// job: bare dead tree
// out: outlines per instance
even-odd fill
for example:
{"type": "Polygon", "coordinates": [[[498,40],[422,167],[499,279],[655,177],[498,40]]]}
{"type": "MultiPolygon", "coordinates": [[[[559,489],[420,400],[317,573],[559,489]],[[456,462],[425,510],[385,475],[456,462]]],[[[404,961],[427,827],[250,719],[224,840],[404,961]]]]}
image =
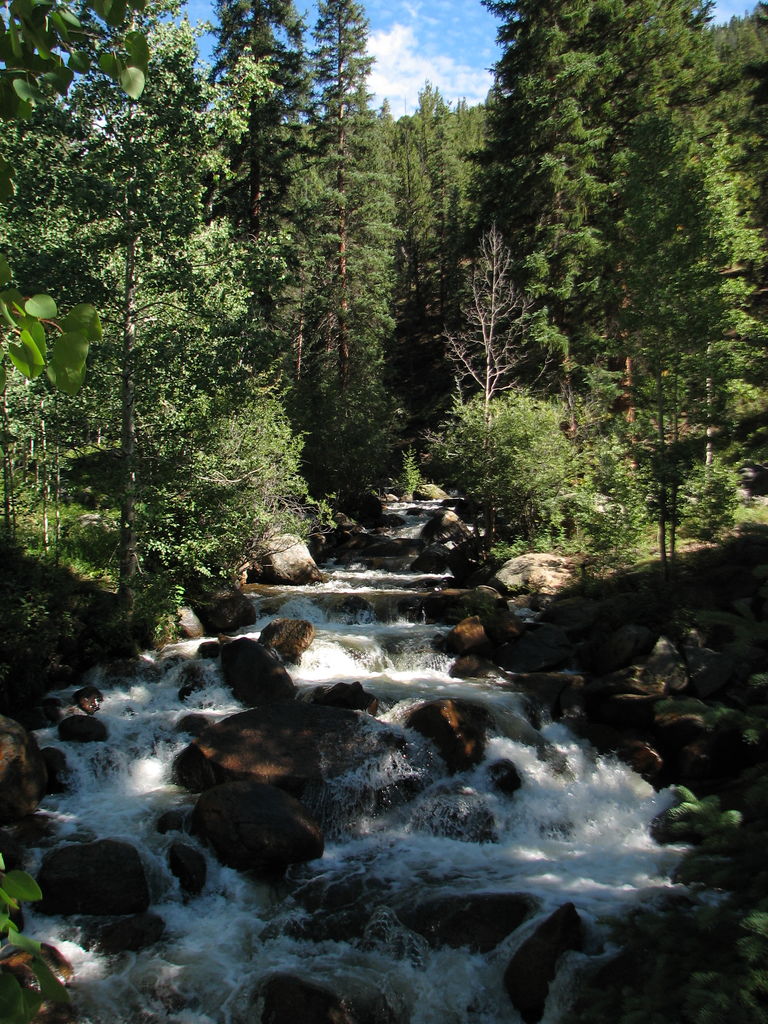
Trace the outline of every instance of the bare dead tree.
{"type": "Polygon", "coordinates": [[[458,334],[447,334],[448,353],[455,365],[460,383],[469,378],[479,386],[483,394],[486,419],[490,416],[490,403],[497,394],[515,386],[514,370],[527,354],[526,328],[532,301],[516,287],[512,279],[512,256],[494,224],[483,236],[471,279],[472,295],[464,309],[465,326],[458,334]]]}

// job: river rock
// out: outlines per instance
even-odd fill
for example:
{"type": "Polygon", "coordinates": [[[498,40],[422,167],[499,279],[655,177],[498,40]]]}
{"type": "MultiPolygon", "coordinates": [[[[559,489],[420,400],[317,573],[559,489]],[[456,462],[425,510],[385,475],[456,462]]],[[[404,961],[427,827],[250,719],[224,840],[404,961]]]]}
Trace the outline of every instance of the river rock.
{"type": "Polygon", "coordinates": [[[362,711],[374,716],[378,708],[378,699],[372,693],[365,691],[360,681],[350,683],[340,682],[332,685],[316,687],[309,692],[308,700],[312,703],[330,707],[344,708],[362,711]]]}
{"type": "Polygon", "coordinates": [[[421,531],[420,536],[428,545],[437,544],[445,544],[449,542],[459,545],[466,543],[471,539],[472,534],[470,529],[452,509],[443,508],[434,514],[425,524],[421,531]]]}
{"type": "Polygon", "coordinates": [[[124,952],[141,950],[153,945],[161,939],[166,930],[164,919],[154,912],[146,912],[127,917],[122,917],[115,921],[105,925],[98,930],[95,943],[102,953],[113,955],[124,952]]]}
{"type": "Polygon", "coordinates": [[[599,602],[593,599],[582,597],[571,597],[554,601],[543,611],[540,617],[540,621],[554,624],[564,631],[572,639],[586,635],[595,624],[601,607],[599,602]]]}
{"type": "Polygon", "coordinates": [[[337,777],[401,746],[403,740],[384,724],[346,709],[320,706],[297,701],[289,704],[273,704],[239,713],[209,727],[178,755],[174,765],[174,780],[195,793],[223,782],[246,779],[276,785],[299,797],[308,785],[337,777]]]}
{"type": "Polygon", "coordinates": [[[509,560],[498,570],[489,582],[491,586],[500,591],[512,595],[530,593],[554,594],[573,583],[573,559],[546,553],[528,553],[509,560]]]}
{"type": "Polygon", "coordinates": [[[519,771],[513,762],[507,759],[501,759],[488,765],[488,775],[494,788],[503,794],[511,796],[522,787],[522,780],[519,771]]]}
{"type": "Polygon", "coordinates": [[[100,708],[103,701],[103,693],[97,688],[93,686],[85,686],[75,691],[72,695],[72,701],[81,711],[88,715],[94,715],[100,708]]]}
{"type": "Polygon", "coordinates": [[[181,889],[190,894],[198,894],[204,887],[207,875],[207,863],[204,856],[194,847],[187,843],[176,841],[170,847],[168,853],[168,861],[171,872],[179,881],[181,889]]]}
{"type": "Polygon", "coordinates": [[[58,730],[59,738],[63,741],[79,743],[102,742],[108,738],[108,732],[106,726],[102,721],[84,714],[73,714],[59,721],[58,730]]]}
{"type": "Polygon", "coordinates": [[[415,501],[439,501],[450,500],[450,495],[444,490],[436,484],[426,482],[421,484],[413,491],[413,497],[415,501]]]}
{"type": "Polygon", "coordinates": [[[250,870],[262,874],[281,874],[290,864],[306,862],[322,856],[324,847],[323,835],[320,826],[298,800],[277,787],[250,781],[225,783],[208,790],[199,797],[192,814],[192,830],[212,846],[221,862],[239,870],[250,870]]]}
{"type": "Polygon", "coordinates": [[[208,634],[231,633],[243,627],[251,625],[256,622],[257,615],[254,603],[245,596],[240,590],[234,589],[217,591],[205,604],[198,608],[198,613],[208,634]]]}
{"type": "Polygon", "coordinates": [[[259,641],[246,637],[240,637],[222,647],[221,662],[224,679],[236,698],[246,705],[255,706],[284,701],[292,701],[297,693],[297,688],[276,654],[259,641]]]}
{"type": "Polygon", "coordinates": [[[48,914],[72,914],[115,915],[141,913],[149,908],[149,891],[146,877],[138,852],[132,844],[112,839],[102,839],[94,842],[69,844],[61,847],[46,855],[38,874],[38,882],[43,892],[43,899],[35,906],[42,912],[48,914]]]}
{"type": "Polygon", "coordinates": [[[460,621],[448,634],[446,638],[446,649],[452,653],[462,655],[471,653],[481,655],[490,653],[492,645],[479,616],[470,616],[460,621]]]}
{"type": "Polygon", "coordinates": [[[315,628],[313,624],[305,620],[282,618],[276,618],[267,624],[261,632],[259,642],[272,648],[286,660],[290,662],[298,662],[302,655],[311,645],[315,637],[315,628]]]}
{"type": "Polygon", "coordinates": [[[34,812],[46,791],[48,775],[45,762],[35,739],[15,720],[0,715],[0,824],[8,823],[34,812]]]}
{"type": "Polygon", "coordinates": [[[262,1008],[260,1019],[261,1024],[364,1024],[351,1008],[330,989],[292,974],[281,973],[272,976],[264,984],[259,993],[258,1001],[262,1008]]]}
{"type": "Polygon", "coordinates": [[[583,941],[583,931],[581,919],[572,903],[566,903],[538,925],[532,935],[524,941],[513,956],[504,974],[504,984],[512,1002],[519,1012],[526,1024],[539,1021],[542,1017],[550,983],[555,975],[558,961],[565,950],[581,950],[583,941]]]}
{"type": "Polygon", "coordinates": [[[486,953],[493,949],[508,935],[517,929],[537,908],[537,900],[525,893],[482,892],[478,893],[460,893],[415,902],[403,907],[397,907],[397,913],[402,922],[425,938],[434,949],[445,945],[454,948],[468,947],[471,952],[486,953]]]}
{"type": "Polygon", "coordinates": [[[643,663],[643,675],[645,679],[658,681],[663,684],[667,693],[679,693],[687,689],[689,682],[686,663],[672,642],[667,638],[662,636],[658,640],[653,649],[643,663]]]}
{"type": "Polygon", "coordinates": [[[180,634],[187,639],[199,639],[205,636],[205,628],[201,620],[192,608],[187,605],[178,609],[177,614],[177,620],[180,634]]]}
{"type": "Polygon", "coordinates": [[[499,666],[508,671],[519,673],[537,673],[563,667],[574,657],[575,649],[567,634],[557,626],[547,623],[531,625],[519,639],[509,644],[505,644],[494,653],[494,659],[499,666]]]}
{"type": "Polygon", "coordinates": [[[46,764],[48,779],[46,792],[53,794],[65,792],[67,788],[69,767],[65,753],[58,747],[46,747],[41,749],[41,754],[46,764]]]}
{"type": "Polygon", "coordinates": [[[655,638],[651,630],[642,625],[627,622],[601,642],[595,644],[590,660],[590,667],[599,675],[606,675],[628,666],[637,658],[649,653],[653,648],[655,638]]]}
{"type": "Polygon", "coordinates": [[[485,707],[464,700],[441,699],[422,703],[410,709],[404,719],[404,725],[417,731],[435,744],[450,773],[463,771],[479,763],[484,755],[486,743],[486,732],[491,723],[491,716],[485,707]]]}
{"type": "Polygon", "coordinates": [[[687,666],[692,691],[701,699],[707,699],[722,690],[733,678],[736,668],[734,660],[729,654],[695,646],[686,646],[683,651],[687,666]]]}
{"type": "Polygon", "coordinates": [[[258,568],[254,567],[253,576],[249,573],[249,582],[261,582],[275,584],[302,586],[322,581],[322,574],[311,555],[307,546],[298,536],[283,534],[270,539],[258,555],[258,568]]]}
{"type": "Polygon", "coordinates": [[[411,564],[410,569],[414,572],[430,574],[442,574],[452,571],[452,563],[455,559],[455,554],[447,545],[440,543],[433,543],[426,547],[411,564]]]}

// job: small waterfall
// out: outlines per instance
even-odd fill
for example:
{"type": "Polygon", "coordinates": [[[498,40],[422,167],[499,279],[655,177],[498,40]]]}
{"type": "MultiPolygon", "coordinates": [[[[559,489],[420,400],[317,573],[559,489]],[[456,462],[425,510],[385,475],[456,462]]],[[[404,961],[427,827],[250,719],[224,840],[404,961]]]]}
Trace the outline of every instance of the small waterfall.
{"type": "MultiPolygon", "coordinates": [[[[544,1024],[563,1023],[580,963],[603,952],[606,918],[668,891],[679,849],[657,846],[648,833],[651,820],[671,802],[613,758],[601,757],[557,722],[535,729],[526,719],[526,699],[501,687],[497,678],[454,679],[440,642],[448,627],[417,622],[418,595],[430,592],[441,580],[396,569],[328,565],[325,583],[295,588],[249,587],[259,618],[245,633],[256,637],[275,616],[307,619],[317,627],[315,641],[290,673],[302,692],[341,681],[358,681],[379,700],[378,717],[399,734],[401,745],[362,761],[361,768],[306,790],[302,800],[324,825],[326,843],[324,857],[290,869],[284,879],[272,885],[224,866],[193,836],[183,836],[207,858],[208,876],[204,890],[195,898],[182,894],[167,862],[173,835],[157,831],[157,820],[166,810],[188,810],[197,798],[172,783],[170,765],[189,739],[176,728],[190,712],[218,720],[243,709],[223,682],[217,661],[198,661],[197,687],[180,702],[179,690],[198,643],[180,644],[147,658],[143,670],[128,676],[93,675],[105,698],[99,716],[109,728],[108,744],[69,745],[70,788],[47,798],[42,808],[49,826],[39,854],[74,839],[123,838],[139,846],[150,881],[153,909],[165,922],[165,936],[146,950],[108,957],[94,949],[87,921],[28,914],[28,931],[58,946],[76,969],[74,996],[81,1024],[259,1024],[258,985],[275,971],[287,971],[332,987],[368,1007],[366,1020],[410,1024],[520,1024],[501,980],[510,957],[540,920],[567,901],[574,903],[587,929],[585,950],[564,956],[545,1009],[544,1024]],[[535,910],[522,926],[485,952],[432,943],[404,922],[413,906],[476,894],[526,894],[535,910]],[[486,705],[495,723],[483,760],[471,770],[449,775],[432,745],[403,725],[407,711],[419,700],[437,697],[465,698],[486,705]],[[512,762],[522,781],[516,793],[507,796],[493,784],[493,764],[512,762]]],[[[390,509],[404,524],[391,529],[395,536],[416,537],[430,509],[397,504],[390,509]]],[[[59,743],[54,728],[36,734],[41,746],[59,743]]]]}

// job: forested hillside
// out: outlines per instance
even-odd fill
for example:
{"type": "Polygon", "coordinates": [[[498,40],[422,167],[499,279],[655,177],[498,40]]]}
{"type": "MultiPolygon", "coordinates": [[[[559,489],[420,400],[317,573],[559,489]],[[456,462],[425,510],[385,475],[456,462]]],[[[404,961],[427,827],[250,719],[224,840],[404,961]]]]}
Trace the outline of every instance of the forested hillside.
{"type": "Polygon", "coordinates": [[[486,105],[451,104],[426,82],[412,114],[398,118],[371,106],[365,10],[350,0],[323,1],[315,26],[306,26],[289,0],[248,5],[220,0],[212,68],[198,59],[196,31],[171,3],[152,3],[135,13],[127,36],[119,12],[104,4],[77,30],[46,3],[31,14],[16,0],[18,23],[0,18],[0,55],[6,67],[2,148],[3,529],[17,546],[104,581],[153,622],[190,594],[236,576],[251,550],[269,532],[309,532],[338,508],[352,510],[365,494],[426,478],[460,488],[475,500],[486,552],[561,547],[590,554],[596,566],[628,554],[651,535],[668,573],[681,536],[710,540],[733,523],[738,465],[768,456],[766,448],[768,16],[764,3],[750,16],[713,28],[707,7],[679,0],[600,3],[490,0],[503,50],[486,105]],[[50,52],[64,53],[64,70],[45,71],[50,52]],[[19,31],[36,57],[20,59],[19,31]]]}

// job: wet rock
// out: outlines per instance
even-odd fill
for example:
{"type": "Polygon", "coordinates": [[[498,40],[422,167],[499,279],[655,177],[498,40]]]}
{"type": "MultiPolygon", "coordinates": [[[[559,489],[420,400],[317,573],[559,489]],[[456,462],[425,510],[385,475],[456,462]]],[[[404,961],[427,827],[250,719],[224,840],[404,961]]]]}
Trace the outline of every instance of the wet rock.
{"type": "Polygon", "coordinates": [[[208,634],[231,633],[242,627],[252,625],[256,620],[256,610],[254,605],[239,589],[221,590],[213,595],[206,604],[199,608],[198,612],[208,634]]]}
{"type": "Polygon", "coordinates": [[[186,606],[178,609],[177,616],[177,620],[180,634],[187,639],[198,639],[205,636],[205,628],[202,622],[192,608],[186,606]]]}
{"type": "Polygon", "coordinates": [[[24,848],[20,842],[6,829],[0,829],[0,852],[3,856],[6,870],[14,870],[22,868],[24,860],[24,848]]]}
{"type": "Polygon", "coordinates": [[[105,741],[109,735],[104,722],[84,714],[69,716],[61,720],[58,726],[58,732],[60,740],[79,743],[100,742],[105,741]]]}
{"type": "Polygon", "coordinates": [[[509,560],[497,571],[490,581],[490,585],[505,594],[533,593],[554,594],[573,583],[573,561],[566,557],[543,553],[528,553],[509,560]]]}
{"type": "Polygon", "coordinates": [[[487,654],[491,652],[492,645],[479,616],[471,616],[460,621],[448,634],[446,638],[446,647],[450,652],[460,655],[471,653],[476,654],[487,654]]]}
{"type": "Polygon", "coordinates": [[[452,509],[444,508],[434,514],[422,528],[420,536],[428,545],[436,544],[443,545],[449,542],[456,544],[464,544],[472,538],[472,533],[470,529],[452,509]]]}
{"type": "Polygon", "coordinates": [[[174,766],[174,777],[177,783],[193,791],[199,791],[222,782],[248,779],[278,786],[299,796],[308,785],[334,778],[402,746],[403,739],[385,725],[348,709],[327,707],[296,701],[289,704],[274,704],[239,713],[209,727],[177,756],[174,766]]]}
{"type": "Polygon", "coordinates": [[[514,642],[502,646],[494,654],[494,660],[505,670],[518,673],[534,673],[562,667],[572,660],[574,653],[574,647],[566,633],[557,626],[547,623],[530,626],[520,638],[514,642]]]}
{"type": "Polygon", "coordinates": [[[498,678],[501,674],[501,670],[490,660],[474,654],[466,654],[457,658],[451,666],[449,673],[450,677],[463,679],[474,678],[498,678]]]}
{"type": "Polygon", "coordinates": [[[522,785],[522,780],[519,772],[514,763],[506,759],[502,759],[490,764],[487,769],[489,777],[494,788],[505,795],[513,795],[522,785]]]}
{"type": "Polygon", "coordinates": [[[10,718],[0,716],[0,824],[9,823],[34,811],[45,793],[47,784],[47,767],[36,741],[19,723],[10,718]]]}
{"type": "Polygon", "coordinates": [[[202,891],[207,877],[207,864],[204,856],[194,847],[187,843],[179,842],[174,842],[169,849],[168,856],[169,866],[172,873],[179,881],[180,886],[185,892],[194,895],[202,891]]]}
{"type": "Polygon", "coordinates": [[[86,686],[75,691],[72,695],[72,701],[81,711],[88,715],[94,715],[100,708],[104,698],[102,692],[97,688],[93,686],[86,686]]]}
{"type": "Polygon", "coordinates": [[[618,694],[609,694],[589,702],[590,717],[619,729],[651,730],[655,719],[655,711],[659,696],[633,693],[620,693],[618,694]]]}
{"type": "Polygon", "coordinates": [[[254,566],[248,575],[248,581],[301,586],[322,581],[322,574],[311,555],[307,546],[299,537],[288,534],[272,537],[258,556],[258,566],[254,566]]]}
{"type": "Polygon", "coordinates": [[[141,913],[149,907],[149,890],[143,866],[136,848],[129,843],[112,839],[104,839],[89,843],[77,843],[63,846],[45,856],[38,875],[38,882],[43,892],[43,900],[36,905],[41,912],[47,914],[74,914],[115,915],[141,913]]]}
{"type": "Polygon", "coordinates": [[[491,723],[490,715],[485,707],[464,700],[441,699],[422,703],[409,710],[403,723],[406,727],[414,729],[433,742],[445,762],[450,773],[462,771],[479,763],[484,756],[487,730],[491,723]]]}
{"type": "Polygon", "coordinates": [[[572,903],[566,903],[557,910],[538,926],[533,933],[518,949],[512,958],[504,974],[504,984],[513,1004],[517,1008],[526,1024],[539,1021],[542,1017],[550,983],[555,976],[558,960],[566,950],[581,950],[583,941],[583,931],[581,919],[572,903]]]}
{"type": "Polygon", "coordinates": [[[422,794],[412,808],[410,816],[410,826],[417,831],[471,843],[486,843],[497,841],[495,817],[484,795],[471,787],[446,782],[422,794]]]}
{"type": "Polygon", "coordinates": [[[290,662],[298,662],[302,655],[311,645],[315,637],[315,628],[313,624],[305,620],[281,618],[273,619],[260,633],[260,642],[272,648],[286,660],[290,662]]]}
{"type": "Polygon", "coordinates": [[[452,564],[455,560],[454,552],[445,544],[433,543],[420,552],[416,558],[411,564],[410,569],[414,572],[430,574],[440,574],[452,571],[452,564]]]}
{"type": "Polygon", "coordinates": [[[280,874],[291,864],[305,862],[322,856],[324,845],[323,835],[319,825],[298,800],[277,787],[255,782],[231,782],[214,787],[200,795],[192,815],[192,830],[212,846],[221,862],[239,870],[251,870],[261,874],[280,874]]]}
{"type": "Polygon", "coordinates": [[[200,713],[192,713],[183,716],[176,724],[175,728],[177,732],[181,732],[186,733],[192,736],[198,736],[211,724],[211,720],[205,715],[200,713]]]}
{"type": "Polygon", "coordinates": [[[518,893],[481,892],[438,897],[397,908],[398,917],[410,928],[425,938],[433,948],[448,946],[454,948],[468,947],[472,952],[486,953],[493,949],[507,936],[517,929],[537,909],[537,901],[528,894],[518,893]]]}
{"type": "Polygon", "coordinates": [[[274,975],[265,982],[260,991],[258,1003],[262,1006],[260,1019],[261,1024],[327,1024],[366,1024],[353,1013],[349,1006],[330,989],[292,974],[282,973],[274,975]]]}
{"type": "Polygon", "coordinates": [[[344,617],[344,621],[352,623],[369,622],[374,621],[375,615],[375,609],[373,604],[364,598],[356,595],[349,595],[339,604],[338,609],[339,613],[344,617]]]}
{"type": "Polygon", "coordinates": [[[113,955],[129,951],[138,951],[153,945],[161,939],[165,932],[165,922],[157,913],[147,912],[127,917],[123,917],[100,928],[96,936],[95,944],[104,953],[113,955]]]}
{"type": "Polygon", "coordinates": [[[221,653],[222,672],[225,681],[237,699],[248,706],[257,706],[282,701],[290,701],[294,699],[297,689],[290,676],[276,655],[260,642],[246,637],[241,637],[223,646],[221,653]]]}
{"type": "Polygon", "coordinates": [[[157,818],[156,829],[158,833],[163,834],[173,831],[185,832],[188,831],[189,817],[189,812],[185,809],[176,808],[164,812],[157,818]]]}
{"type": "Polygon", "coordinates": [[[308,700],[312,703],[329,707],[346,708],[352,710],[364,711],[371,715],[375,715],[379,704],[378,699],[372,693],[365,691],[360,681],[349,683],[342,682],[327,686],[315,687],[309,694],[308,700]]]}
{"type": "Polygon", "coordinates": [[[178,693],[179,700],[183,701],[193,694],[205,688],[208,682],[204,667],[197,660],[184,663],[179,673],[179,677],[181,684],[178,693]]]}
{"type": "Polygon", "coordinates": [[[218,640],[208,640],[199,645],[196,652],[196,656],[201,659],[214,659],[219,657],[221,646],[218,640]]]}
{"type": "Polygon", "coordinates": [[[65,792],[68,787],[68,774],[69,770],[65,753],[57,747],[46,747],[41,750],[41,754],[45,762],[48,775],[47,792],[52,794],[65,792]]]}
{"type": "Polygon", "coordinates": [[[569,688],[578,688],[584,685],[584,678],[569,672],[543,672],[516,673],[510,681],[500,684],[503,689],[526,694],[534,704],[544,708],[551,717],[557,718],[561,716],[563,708],[563,694],[569,688]]]}

